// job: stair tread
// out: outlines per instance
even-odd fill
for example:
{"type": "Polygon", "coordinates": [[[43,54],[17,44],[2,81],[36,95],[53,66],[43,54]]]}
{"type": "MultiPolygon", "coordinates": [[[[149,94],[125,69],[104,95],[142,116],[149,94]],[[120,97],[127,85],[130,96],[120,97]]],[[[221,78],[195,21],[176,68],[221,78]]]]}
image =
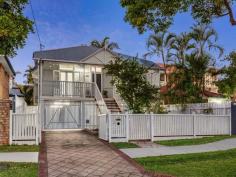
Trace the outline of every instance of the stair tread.
{"type": "Polygon", "coordinates": [[[105,104],[106,104],[108,109],[112,112],[115,113],[115,112],[120,113],[121,112],[119,107],[116,101],[114,100],[116,99],[110,98],[104,98],[105,104]]]}

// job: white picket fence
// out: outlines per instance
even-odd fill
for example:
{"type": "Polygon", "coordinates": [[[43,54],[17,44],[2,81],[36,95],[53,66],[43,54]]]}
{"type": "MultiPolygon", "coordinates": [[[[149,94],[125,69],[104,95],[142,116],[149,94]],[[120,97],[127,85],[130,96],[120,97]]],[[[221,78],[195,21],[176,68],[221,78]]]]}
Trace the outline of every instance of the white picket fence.
{"type": "Polygon", "coordinates": [[[231,115],[211,115],[189,114],[108,114],[99,116],[99,138],[106,140],[110,142],[117,142],[133,140],[150,140],[154,141],[158,137],[183,136],[195,136],[218,135],[222,135],[231,134],[231,115]]]}
{"type": "Polygon", "coordinates": [[[108,129],[109,123],[107,118],[107,114],[100,114],[102,115],[98,115],[98,120],[100,121],[98,121],[99,137],[100,139],[107,140],[108,138],[108,133],[109,135],[108,129]]]}
{"type": "Polygon", "coordinates": [[[206,112],[206,111],[210,111],[208,114],[217,115],[227,115],[231,114],[231,102],[225,102],[221,103],[198,103],[182,105],[176,104],[168,105],[164,105],[165,108],[168,113],[175,114],[207,114],[206,112]]]}
{"type": "Polygon", "coordinates": [[[9,138],[10,140],[10,144],[16,144],[21,145],[26,144],[30,145],[34,144],[38,145],[40,141],[41,137],[41,133],[39,120],[38,117],[39,117],[37,112],[29,113],[12,113],[12,111],[11,110],[10,117],[10,130],[9,134],[10,134],[9,138]]]}

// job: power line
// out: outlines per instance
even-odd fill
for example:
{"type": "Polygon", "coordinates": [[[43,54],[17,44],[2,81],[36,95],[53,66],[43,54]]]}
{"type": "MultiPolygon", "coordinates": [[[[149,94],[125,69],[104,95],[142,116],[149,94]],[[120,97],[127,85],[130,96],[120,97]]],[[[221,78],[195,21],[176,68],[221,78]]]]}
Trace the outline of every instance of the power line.
{"type": "Polygon", "coordinates": [[[44,45],[42,44],[39,32],[36,20],[35,15],[32,4],[31,0],[29,0],[29,2],[30,6],[33,19],[34,23],[37,36],[39,43],[39,47],[41,51],[44,47],[44,45]]]}

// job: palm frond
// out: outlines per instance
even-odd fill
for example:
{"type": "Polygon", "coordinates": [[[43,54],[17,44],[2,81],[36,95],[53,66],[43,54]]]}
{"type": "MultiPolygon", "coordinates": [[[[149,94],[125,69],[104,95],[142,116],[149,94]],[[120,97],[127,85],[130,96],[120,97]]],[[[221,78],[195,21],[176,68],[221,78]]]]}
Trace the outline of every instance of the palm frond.
{"type": "Polygon", "coordinates": [[[118,43],[112,42],[108,44],[107,48],[111,50],[118,49],[120,49],[118,43]]]}

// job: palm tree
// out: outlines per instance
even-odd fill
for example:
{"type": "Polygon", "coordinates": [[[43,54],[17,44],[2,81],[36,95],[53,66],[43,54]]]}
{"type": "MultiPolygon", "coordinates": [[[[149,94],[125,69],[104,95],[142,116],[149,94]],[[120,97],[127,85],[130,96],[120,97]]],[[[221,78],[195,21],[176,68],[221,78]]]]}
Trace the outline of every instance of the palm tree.
{"type": "Polygon", "coordinates": [[[198,56],[202,56],[208,51],[213,50],[211,49],[218,50],[219,54],[219,58],[220,57],[223,55],[224,49],[218,45],[217,46],[216,42],[218,38],[217,32],[211,27],[209,25],[203,24],[196,24],[192,27],[192,31],[190,34],[191,37],[194,41],[195,49],[196,47],[195,54],[196,52],[198,56]]]}
{"type": "Polygon", "coordinates": [[[170,45],[170,52],[168,54],[168,59],[170,60],[174,60],[176,63],[176,60],[183,65],[184,63],[185,65],[186,57],[186,56],[190,50],[194,48],[194,44],[191,43],[191,38],[189,34],[187,33],[182,33],[178,36],[175,36],[174,40],[172,40],[172,43],[170,45]]]}
{"type": "MultiPolygon", "coordinates": [[[[217,50],[219,53],[219,57],[221,57],[223,55],[224,49],[218,45],[217,46],[216,42],[218,38],[217,32],[210,26],[205,24],[197,24],[192,27],[192,31],[190,34],[190,35],[194,42],[195,48],[194,52],[196,55],[198,59],[202,59],[206,58],[203,56],[208,56],[209,62],[214,62],[210,64],[213,65],[214,65],[215,60],[214,59],[210,54],[209,52],[213,49],[213,50],[217,50]]],[[[202,89],[204,92],[205,88],[205,79],[203,76],[202,83],[202,89]]]]}
{"type": "Polygon", "coordinates": [[[144,57],[156,55],[157,56],[161,56],[162,60],[165,70],[165,77],[167,77],[166,69],[166,65],[168,54],[169,49],[170,45],[175,37],[175,34],[166,32],[160,32],[153,34],[149,36],[147,43],[148,53],[145,54],[144,57]]]}
{"type": "Polygon", "coordinates": [[[113,42],[109,42],[110,37],[109,39],[109,37],[105,37],[102,41],[94,40],[90,42],[90,46],[91,45],[98,48],[105,48],[110,50],[119,49],[119,47],[117,43],[113,42]]]}
{"type": "Polygon", "coordinates": [[[24,95],[25,100],[28,105],[33,105],[33,88],[32,84],[34,83],[33,77],[33,73],[34,67],[30,65],[26,66],[28,67],[25,71],[24,77],[26,77],[26,79],[25,84],[27,85],[18,85],[21,91],[24,95]]]}
{"type": "Polygon", "coordinates": [[[30,65],[26,66],[29,68],[25,70],[24,78],[25,76],[27,80],[26,81],[27,84],[33,84],[34,83],[33,79],[33,75],[34,67],[30,65]]]}
{"type": "Polygon", "coordinates": [[[32,85],[18,85],[18,86],[23,94],[24,96],[25,102],[26,100],[27,105],[33,105],[33,96],[34,92],[33,87],[32,85]]]}

